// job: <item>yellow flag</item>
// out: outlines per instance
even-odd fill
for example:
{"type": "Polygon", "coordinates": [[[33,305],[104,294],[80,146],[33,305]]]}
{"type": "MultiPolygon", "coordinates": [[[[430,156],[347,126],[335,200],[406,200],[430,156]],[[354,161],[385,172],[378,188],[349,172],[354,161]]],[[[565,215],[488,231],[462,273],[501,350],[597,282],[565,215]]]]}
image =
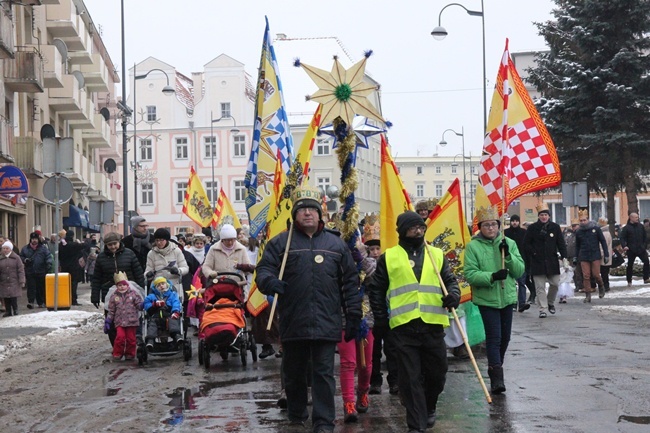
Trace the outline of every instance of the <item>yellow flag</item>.
{"type": "Polygon", "coordinates": [[[182,212],[186,215],[193,221],[203,227],[205,227],[209,225],[212,219],[212,210],[210,202],[198,176],[193,167],[191,167],[191,172],[184,198],[182,212]]]}
{"type": "Polygon", "coordinates": [[[396,221],[398,216],[402,213],[408,210],[413,210],[413,206],[407,193],[396,166],[391,156],[385,136],[382,133],[381,142],[381,152],[380,211],[379,215],[381,231],[380,232],[380,241],[382,252],[398,244],[398,235],[396,231],[396,221]]]}
{"type": "Polygon", "coordinates": [[[221,187],[217,201],[215,210],[212,221],[212,227],[219,229],[224,224],[232,224],[236,229],[242,227],[241,223],[231,203],[221,187]]]}
{"type": "Polygon", "coordinates": [[[471,300],[471,289],[464,276],[464,258],[465,246],[471,239],[464,215],[460,198],[460,184],[458,179],[456,178],[446,193],[434,208],[427,221],[427,230],[425,236],[427,242],[442,250],[453,273],[457,278],[461,292],[461,303],[471,300]]]}

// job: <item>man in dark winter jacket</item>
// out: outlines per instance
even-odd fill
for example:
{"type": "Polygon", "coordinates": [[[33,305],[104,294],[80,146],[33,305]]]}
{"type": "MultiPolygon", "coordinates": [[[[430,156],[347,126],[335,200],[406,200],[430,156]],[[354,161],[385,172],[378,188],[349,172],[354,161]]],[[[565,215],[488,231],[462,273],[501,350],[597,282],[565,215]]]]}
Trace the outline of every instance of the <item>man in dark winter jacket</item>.
{"type": "Polygon", "coordinates": [[[583,287],[586,296],[584,302],[591,302],[591,293],[595,291],[591,281],[594,279],[598,287],[600,299],[605,296],[604,285],[600,272],[601,258],[605,263],[609,263],[609,252],[605,238],[600,228],[594,221],[589,221],[588,210],[579,210],[579,228],[576,232],[576,254],[582,270],[583,278],[583,287]]]}
{"type": "Polygon", "coordinates": [[[25,271],[27,286],[27,291],[28,301],[27,308],[32,309],[35,302],[41,308],[45,308],[45,284],[46,274],[49,273],[52,266],[53,259],[47,246],[42,243],[38,233],[34,232],[30,234],[29,244],[25,245],[20,252],[20,256],[25,266],[25,271]]]}
{"type": "Polygon", "coordinates": [[[426,227],[420,215],[412,211],[406,211],[397,218],[398,245],[388,249],[378,259],[376,269],[368,288],[369,298],[375,321],[374,329],[390,328],[390,340],[397,355],[399,391],[401,402],[406,407],[408,431],[421,432],[435,424],[437,399],[444,388],[448,366],[444,328],[450,326],[447,309],[459,307],[460,293],[457,281],[440,249],[425,245],[424,236],[426,227]],[[444,295],[441,287],[444,282],[448,295],[444,295]]]}
{"type": "MultiPolygon", "coordinates": [[[[504,230],[504,235],[509,238],[515,241],[520,254],[526,264],[526,260],[524,250],[524,239],[527,231],[520,226],[520,217],[514,213],[510,218],[510,227],[504,230]]],[[[526,281],[527,275],[525,271],[521,277],[517,278],[518,292],[518,312],[524,312],[530,308],[530,304],[526,303],[526,290],[527,292],[526,281]]]]}
{"type": "Polygon", "coordinates": [[[567,255],[566,245],[560,226],[550,220],[550,212],[547,204],[543,202],[537,205],[538,221],[528,227],[524,241],[525,255],[530,264],[530,270],[535,286],[537,303],[539,308],[539,317],[544,319],[547,315],[546,310],[553,315],[556,311],[554,305],[558,290],[560,275],[560,268],[559,259],[565,259],[567,255]],[[545,288],[547,281],[549,285],[548,295],[545,288]]]}
{"type": "Polygon", "coordinates": [[[307,367],[310,360],[312,364],[312,416],[313,432],[333,432],[335,416],[335,399],[334,359],[336,343],[340,341],[343,327],[341,309],[345,316],[345,340],[350,341],[357,336],[362,316],[358,272],[348,247],[340,237],[324,229],[320,199],[320,192],[306,187],[294,190],[292,216],[294,221],[291,241],[287,252],[286,248],[290,232],[283,232],[270,240],[257,267],[256,282],[263,294],[278,296],[281,341],[283,350],[283,371],[290,424],[303,425],[308,418],[307,403],[307,367]],[[280,280],[279,273],[286,250],[287,255],[284,273],[280,280]]]}
{"type": "Polygon", "coordinates": [[[632,286],[633,264],[637,256],[643,263],[643,276],[644,284],[650,283],[650,264],[647,252],[645,248],[647,239],[644,227],[639,222],[639,215],[636,213],[630,213],[627,224],[621,229],[620,238],[620,242],[624,252],[627,254],[628,261],[626,275],[628,286],[632,286]]]}
{"type": "Polygon", "coordinates": [[[79,282],[82,282],[84,277],[84,269],[80,264],[80,259],[84,257],[84,254],[89,254],[89,246],[83,243],[76,242],[74,238],[74,232],[71,230],[67,230],[65,237],[65,243],[61,242],[59,246],[59,264],[62,272],[66,272],[70,274],[72,285],[72,305],[77,306],[81,305],[78,301],[77,294],[77,290],[79,282]]]}
{"type": "Polygon", "coordinates": [[[131,227],[131,234],[125,237],[122,241],[125,247],[133,251],[136,255],[142,269],[146,268],[147,257],[149,252],[153,246],[153,239],[148,229],[148,225],[144,217],[140,216],[135,216],[130,219],[131,227]]]}

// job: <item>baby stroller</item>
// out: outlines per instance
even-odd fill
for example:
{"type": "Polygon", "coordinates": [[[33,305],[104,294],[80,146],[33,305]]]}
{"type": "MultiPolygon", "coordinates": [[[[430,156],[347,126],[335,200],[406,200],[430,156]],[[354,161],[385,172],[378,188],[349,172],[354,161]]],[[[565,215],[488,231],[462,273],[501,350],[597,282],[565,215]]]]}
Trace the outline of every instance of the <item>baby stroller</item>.
{"type": "MultiPolygon", "coordinates": [[[[138,340],[137,355],[139,365],[144,364],[147,360],[149,355],[158,356],[172,356],[182,352],[185,361],[190,361],[192,352],[191,342],[187,337],[187,331],[184,322],[182,306],[179,310],[180,316],[178,320],[178,335],[182,337],[182,343],[178,343],[173,339],[174,334],[170,331],[171,311],[165,306],[152,315],[145,311],[144,318],[142,321],[142,339],[138,340]],[[153,340],[153,347],[147,349],[145,341],[151,342],[152,337],[148,337],[150,322],[156,322],[157,335],[153,340]]],[[[178,289],[169,281],[169,290],[175,291],[179,298],[182,299],[182,294],[177,292],[183,288],[178,289]]],[[[153,283],[149,287],[149,294],[156,293],[153,283]]]]}
{"type": "Polygon", "coordinates": [[[247,330],[245,312],[244,296],[242,287],[246,282],[242,276],[236,273],[228,272],[222,272],[209,284],[203,295],[203,310],[199,315],[198,355],[200,364],[203,364],[207,371],[210,367],[211,352],[219,353],[223,360],[227,360],[230,353],[239,354],[243,366],[247,365],[247,350],[251,351],[253,362],[257,362],[257,347],[252,333],[247,330]]]}

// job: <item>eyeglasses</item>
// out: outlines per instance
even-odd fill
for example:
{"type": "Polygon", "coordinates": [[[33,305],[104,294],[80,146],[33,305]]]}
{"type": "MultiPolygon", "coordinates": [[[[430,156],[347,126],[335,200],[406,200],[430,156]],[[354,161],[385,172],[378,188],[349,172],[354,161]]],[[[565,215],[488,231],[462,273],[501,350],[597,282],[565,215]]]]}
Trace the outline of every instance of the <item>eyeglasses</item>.
{"type": "Polygon", "coordinates": [[[496,222],[492,222],[494,223],[485,223],[481,224],[481,228],[485,227],[486,228],[494,228],[498,227],[499,224],[496,222]]]}
{"type": "Polygon", "coordinates": [[[314,208],[306,207],[304,208],[299,208],[297,211],[297,213],[303,213],[301,214],[307,213],[307,211],[313,212],[316,213],[318,212],[318,210],[314,208]]]}
{"type": "Polygon", "coordinates": [[[419,231],[424,232],[422,233],[426,232],[427,227],[423,225],[422,226],[418,226],[410,227],[407,231],[407,233],[411,233],[411,234],[415,233],[419,231]]]}

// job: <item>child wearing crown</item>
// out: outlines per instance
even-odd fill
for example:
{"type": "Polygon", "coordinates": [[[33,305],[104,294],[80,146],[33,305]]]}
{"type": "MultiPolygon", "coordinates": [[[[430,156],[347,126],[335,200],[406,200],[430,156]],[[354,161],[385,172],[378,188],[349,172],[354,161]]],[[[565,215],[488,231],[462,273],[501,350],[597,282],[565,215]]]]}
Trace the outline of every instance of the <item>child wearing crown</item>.
{"type": "Polygon", "coordinates": [[[127,360],[134,359],[136,354],[136,331],[140,323],[139,318],[143,300],[142,296],[139,292],[135,284],[128,281],[126,274],[122,272],[118,272],[114,277],[116,288],[110,296],[108,303],[108,313],[105,320],[104,331],[107,334],[111,328],[111,324],[115,326],[117,333],[113,347],[113,360],[119,360],[123,357],[127,360]]]}

